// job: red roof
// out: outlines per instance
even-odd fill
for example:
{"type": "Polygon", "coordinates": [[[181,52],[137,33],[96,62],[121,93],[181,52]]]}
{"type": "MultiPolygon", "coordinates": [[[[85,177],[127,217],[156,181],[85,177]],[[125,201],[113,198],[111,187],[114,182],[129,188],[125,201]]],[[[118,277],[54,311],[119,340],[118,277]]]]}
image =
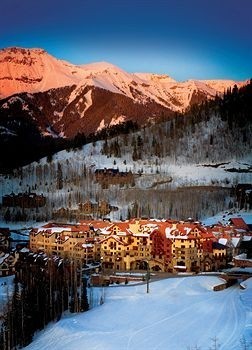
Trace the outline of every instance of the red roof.
{"type": "Polygon", "coordinates": [[[87,224],[81,224],[77,227],[78,229],[78,231],[87,232],[85,231],[90,231],[90,226],[87,224]]]}
{"type": "Polygon", "coordinates": [[[129,223],[127,222],[116,222],[112,224],[107,230],[108,232],[112,232],[114,227],[118,227],[120,231],[121,232],[125,232],[126,234],[129,227],[129,223]]]}
{"type": "Polygon", "coordinates": [[[233,225],[237,228],[247,230],[245,231],[249,231],[249,229],[247,225],[243,219],[241,218],[231,218],[230,220],[233,225]]]}

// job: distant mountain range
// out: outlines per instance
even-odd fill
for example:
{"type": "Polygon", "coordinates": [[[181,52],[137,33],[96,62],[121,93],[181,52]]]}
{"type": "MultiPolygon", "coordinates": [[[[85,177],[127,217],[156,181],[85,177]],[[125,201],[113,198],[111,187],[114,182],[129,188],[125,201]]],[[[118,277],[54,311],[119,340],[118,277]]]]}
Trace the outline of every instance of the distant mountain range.
{"type": "MultiPolygon", "coordinates": [[[[245,83],[228,80],[190,80],[182,82],[178,82],[168,76],[148,73],[129,73],[109,63],[103,62],[77,66],[55,58],[42,49],[26,49],[14,47],[0,50],[0,116],[4,116],[15,123],[15,118],[20,115],[33,123],[38,127],[41,134],[56,137],[74,137],[78,133],[90,134],[98,131],[105,127],[132,120],[141,125],[161,119],[168,119],[176,112],[181,112],[193,104],[212,98],[218,94],[222,94],[224,90],[235,85],[240,86],[245,83]]],[[[1,134],[16,136],[11,127],[11,122],[1,126],[1,134]]]]}

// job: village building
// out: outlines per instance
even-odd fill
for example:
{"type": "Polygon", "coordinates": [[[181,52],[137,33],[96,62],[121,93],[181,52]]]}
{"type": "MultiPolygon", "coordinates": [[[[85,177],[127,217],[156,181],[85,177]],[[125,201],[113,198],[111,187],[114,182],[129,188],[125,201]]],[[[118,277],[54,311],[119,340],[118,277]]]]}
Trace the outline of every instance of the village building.
{"type": "Polygon", "coordinates": [[[233,258],[234,266],[237,267],[245,268],[247,267],[252,268],[252,258],[249,258],[247,254],[245,253],[241,253],[243,254],[238,255],[233,258]]]}
{"type": "Polygon", "coordinates": [[[40,195],[30,192],[26,192],[24,193],[20,193],[16,194],[12,193],[8,195],[4,195],[2,199],[2,203],[3,207],[13,207],[30,208],[34,208],[41,207],[45,206],[46,202],[46,198],[42,194],[40,195]]]}
{"type": "Polygon", "coordinates": [[[213,247],[212,255],[213,259],[212,260],[212,271],[216,271],[220,269],[222,269],[226,267],[229,261],[229,257],[227,255],[227,247],[224,245],[218,242],[213,242],[212,249],[213,247]]]}
{"type": "Polygon", "coordinates": [[[173,271],[188,271],[192,272],[207,271],[211,271],[219,269],[223,264],[222,258],[216,260],[216,256],[226,256],[226,249],[224,254],[223,251],[224,246],[220,246],[215,245],[216,237],[204,227],[198,223],[189,221],[190,222],[172,222],[168,223],[165,230],[167,239],[168,237],[172,242],[172,265],[173,271]]]}
{"type": "Polygon", "coordinates": [[[165,231],[166,225],[162,223],[159,223],[158,228],[153,231],[151,235],[152,245],[152,253],[153,269],[159,271],[171,272],[173,271],[172,264],[172,240],[166,237],[165,231]]]}
{"type": "Polygon", "coordinates": [[[16,253],[2,253],[4,252],[0,253],[0,277],[9,276],[9,275],[13,275],[15,271],[15,264],[18,258],[18,254],[16,253]]]}
{"type": "Polygon", "coordinates": [[[210,233],[211,231],[216,238],[217,238],[218,242],[226,247],[226,257],[227,263],[232,265],[232,261],[233,257],[238,255],[242,253],[246,253],[250,254],[251,250],[250,241],[252,242],[252,234],[250,231],[249,227],[242,218],[231,218],[228,224],[224,225],[220,224],[220,223],[207,228],[210,233]]]}
{"type": "Polygon", "coordinates": [[[109,214],[112,209],[115,209],[111,207],[107,201],[103,200],[97,203],[94,203],[89,200],[84,203],[79,203],[78,207],[79,211],[80,212],[86,215],[90,215],[92,214],[101,216],[101,217],[106,215],[109,214]]]}
{"type": "Polygon", "coordinates": [[[8,252],[10,248],[10,232],[9,228],[0,228],[0,252],[8,252]]]}
{"type": "Polygon", "coordinates": [[[99,247],[96,243],[95,233],[93,229],[90,225],[84,224],[75,225],[57,224],[54,223],[45,225],[40,228],[33,229],[30,233],[30,249],[33,251],[42,251],[49,255],[55,254],[63,258],[72,258],[82,263],[96,260],[100,258],[99,247]]]}
{"type": "Polygon", "coordinates": [[[145,261],[147,263],[151,263],[151,239],[150,235],[153,229],[143,222],[137,221],[114,223],[101,233],[106,237],[100,241],[101,249],[102,263],[105,268],[113,268],[116,270],[134,270],[142,267],[141,262],[145,261]]]}
{"type": "Polygon", "coordinates": [[[134,176],[132,172],[131,171],[127,172],[122,172],[118,170],[120,169],[108,168],[103,168],[101,169],[96,169],[95,172],[95,177],[97,182],[100,183],[103,188],[108,188],[110,184],[111,185],[116,184],[123,186],[126,184],[134,184],[134,176]]]}
{"type": "Polygon", "coordinates": [[[35,252],[41,251],[47,254],[53,254],[61,257],[77,260],[79,264],[86,265],[92,262],[100,262],[102,270],[119,271],[128,271],[142,269],[149,269],[155,271],[176,272],[187,271],[185,272],[215,271],[225,268],[239,250],[241,240],[247,237],[247,241],[251,238],[250,233],[246,231],[246,236],[239,230],[244,230],[244,227],[236,229],[233,225],[229,226],[217,225],[211,228],[205,227],[198,222],[189,221],[133,219],[122,222],[112,222],[105,220],[85,220],[75,225],[50,223],[30,231],[30,249],[35,252]]]}

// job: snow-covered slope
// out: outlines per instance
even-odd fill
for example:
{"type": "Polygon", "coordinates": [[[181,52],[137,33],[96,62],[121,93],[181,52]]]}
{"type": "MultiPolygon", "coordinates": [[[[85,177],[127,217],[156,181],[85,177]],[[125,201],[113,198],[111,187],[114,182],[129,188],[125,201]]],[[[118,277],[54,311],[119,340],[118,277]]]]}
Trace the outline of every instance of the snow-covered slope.
{"type": "MultiPolygon", "coordinates": [[[[88,200],[94,201],[105,200],[112,205],[118,207],[118,211],[112,211],[108,216],[113,220],[126,219],[133,203],[137,201],[142,209],[139,215],[145,216],[182,219],[190,217],[202,219],[221,211],[230,209],[230,202],[234,208],[238,208],[235,198],[230,198],[230,188],[239,184],[252,183],[251,162],[251,154],[245,155],[243,159],[231,160],[236,155],[233,151],[231,159],[225,158],[225,164],[218,159],[212,164],[197,163],[191,158],[184,158],[183,147],[180,156],[173,157],[169,156],[158,158],[146,152],[144,158],[133,161],[131,152],[123,149],[121,142],[127,142],[131,146],[133,139],[137,139],[137,134],[125,136],[116,138],[121,150],[121,157],[103,155],[104,141],[99,141],[85,145],[80,150],[62,151],[54,155],[51,160],[44,158],[20,169],[9,176],[0,176],[0,198],[11,193],[23,193],[29,189],[39,194],[43,193],[46,197],[47,203],[45,207],[39,209],[37,214],[27,210],[27,218],[31,219],[36,215],[37,220],[51,220],[54,213],[63,208],[69,210],[78,208],[78,203],[84,203],[88,200]],[[95,169],[113,168],[123,172],[131,171],[134,175],[134,183],[127,183],[123,186],[112,185],[105,189],[95,178],[95,169]],[[59,180],[62,176],[62,188],[59,188],[59,180]],[[231,169],[237,169],[237,171],[228,171],[231,169]]],[[[0,213],[2,221],[6,212],[6,208],[2,207],[0,213]]],[[[228,157],[229,153],[226,154],[217,149],[218,156],[228,157]]],[[[152,132],[148,146],[151,153],[152,132]]],[[[200,134],[195,134],[195,138],[200,141],[200,134]]],[[[62,218],[69,220],[68,216],[64,214],[62,218]]],[[[147,139],[149,135],[147,129],[145,129],[147,139]]],[[[186,142],[187,151],[190,145],[186,142]]],[[[195,155],[200,157],[200,151],[195,155]]],[[[113,138],[108,144],[113,143],[113,138]]]]}
{"type": "Polygon", "coordinates": [[[150,284],[150,293],[146,294],[146,286],[142,285],[119,287],[108,287],[105,291],[105,304],[80,315],[73,315],[65,317],[56,324],[52,324],[44,331],[40,332],[26,349],[33,350],[44,350],[48,348],[58,350],[94,349],[105,350],[116,350],[120,349],[129,350],[165,350],[174,349],[178,350],[199,348],[203,350],[210,349],[234,350],[241,349],[244,342],[248,350],[251,343],[251,280],[246,280],[246,290],[240,290],[238,286],[233,287],[215,293],[212,289],[214,285],[224,283],[221,279],[215,277],[198,276],[194,277],[172,278],[150,284]]]}

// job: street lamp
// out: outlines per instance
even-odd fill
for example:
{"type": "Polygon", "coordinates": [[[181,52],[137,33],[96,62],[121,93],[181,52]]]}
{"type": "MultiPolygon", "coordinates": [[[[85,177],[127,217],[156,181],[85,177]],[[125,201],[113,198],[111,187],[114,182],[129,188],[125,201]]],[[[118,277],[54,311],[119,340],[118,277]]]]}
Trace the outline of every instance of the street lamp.
{"type": "Polygon", "coordinates": [[[140,260],[141,263],[141,261],[146,263],[146,292],[149,293],[149,287],[150,273],[150,269],[148,260],[147,260],[143,259],[145,260],[140,260]]]}
{"type": "Polygon", "coordinates": [[[145,261],[147,265],[146,282],[147,280],[146,289],[147,287],[146,292],[149,293],[149,285],[150,273],[150,269],[148,261],[145,261]]]}
{"type": "Polygon", "coordinates": [[[116,274],[117,267],[117,263],[120,259],[118,255],[115,255],[114,258],[114,267],[113,265],[114,269],[114,274],[116,274]]]}
{"type": "Polygon", "coordinates": [[[103,274],[103,265],[104,259],[102,255],[100,258],[100,260],[101,274],[103,274]]]}

